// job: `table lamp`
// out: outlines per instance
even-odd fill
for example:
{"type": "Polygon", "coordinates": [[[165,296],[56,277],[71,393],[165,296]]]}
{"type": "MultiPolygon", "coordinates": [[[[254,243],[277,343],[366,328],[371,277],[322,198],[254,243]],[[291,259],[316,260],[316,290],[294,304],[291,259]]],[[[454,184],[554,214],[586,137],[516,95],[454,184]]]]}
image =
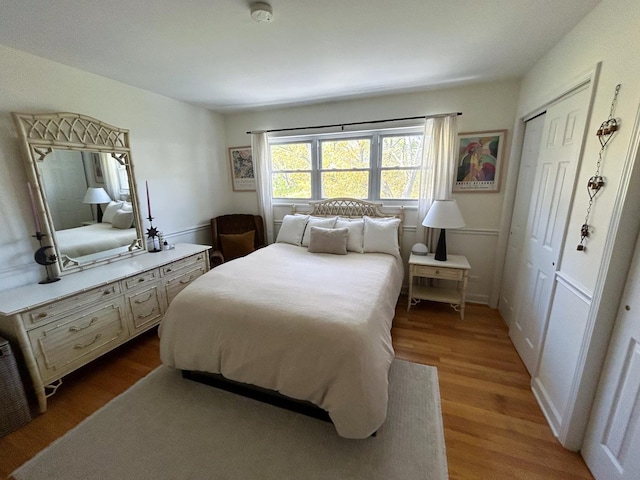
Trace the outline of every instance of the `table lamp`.
{"type": "Polygon", "coordinates": [[[112,200],[104,189],[100,187],[89,187],[83,199],[83,203],[90,204],[96,204],[97,208],[97,223],[102,223],[103,211],[102,213],[101,204],[104,203],[108,203],[112,200]]]}
{"type": "Polygon", "coordinates": [[[452,228],[461,228],[465,226],[464,220],[457,204],[456,200],[435,200],[427,213],[422,223],[424,227],[437,228],[441,229],[438,243],[434,258],[440,261],[447,261],[446,242],[446,237],[445,230],[452,228]]]}

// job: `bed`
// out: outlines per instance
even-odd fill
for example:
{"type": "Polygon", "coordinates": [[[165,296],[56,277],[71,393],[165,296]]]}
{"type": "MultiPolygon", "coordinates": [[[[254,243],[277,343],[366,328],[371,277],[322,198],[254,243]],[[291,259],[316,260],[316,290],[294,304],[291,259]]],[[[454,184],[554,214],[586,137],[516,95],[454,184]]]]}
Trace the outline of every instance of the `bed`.
{"type": "Polygon", "coordinates": [[[111,223],[96,223],[90,225],[62,230],[56,231],[56,238],[61,255],[71,258],[81,257],[124,246],[129,246],[137,239],[137,233],[135,228],[128,228],[122,229],[113,227],[111,223]]]}
{"type": "Polygon", "coordinates": [[[348,199],[334,199],[313,203],[302,232],[291,238],[283,238],[285,226],[292,222],[302,223],[306,215],[291,215],[284,218],[277,242],[241,258],[223,264],[197,279],[173,300],[162,322],[160,332],[160,353],[163,364],[188,372],[209,372],[238,383],[252,385],[318,406],[327,412],[339,435],[348,438],[365,438],[375,433],[387,417],[388,371],[394,356],[390,331],[403,278],[403,265],[399,252],[398,232],[402,232],[400,219],[382,213],[379,204],[348,199]],[[343,254],[317,253],[318,231],[323,235],[342,234],[347,230],[352,250],[343,254]],[[359,223],[363,222],[362,247],[356,242],[359,223]],[[320,227],[323,219],[329,222],[336,218],[335,227],[320,227]]]}

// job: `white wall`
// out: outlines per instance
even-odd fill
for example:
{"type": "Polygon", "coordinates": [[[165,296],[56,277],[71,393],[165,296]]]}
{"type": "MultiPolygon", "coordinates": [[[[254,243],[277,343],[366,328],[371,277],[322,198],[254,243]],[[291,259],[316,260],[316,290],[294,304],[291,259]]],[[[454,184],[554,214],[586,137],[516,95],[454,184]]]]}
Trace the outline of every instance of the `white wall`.
{"type": "MultiPolygon", "coordinates": [[[[392,95],[349,101],[325,103],[293,108],[278,109],[225,115],[227,147],[250,145],[248,131],[354,122],[460,111],[464,114],[458,118],[460,132],[508,129],[506,153],[511,142],[510,130],[514,122],[520,82],[514,80],[398,95],[392,95]]],[[[490,296],[500,217],[504,195],[502,191],[498,193],[460,193],[453,195],[459,203],[468,226],[461,231],[447,230],[448,252],[467,255],[472,266],[468,300],[487,304],[490,296]]],[[[237,193],[231,193],[235,211],[257,212],[257,200],[254,193],[237,193]]],[[[415,242],[416,209],[408,209],[406,213],[404,243],[405,253],[415,242]]],[[[288,213],[285,207],[276,212],[277,217],[288,213]]],[[[502,172],[502,179],[506,179],[507,168],[505,155],[505,167],[502,172]]]]}
{"type": "Polygon", "coordinates": [[[560,92],[561,87],[571,83],[573,79],[602,61],[584,153],[579,173],[575,199],[571,212],[567,241],[561,259],[560,268],[564,284],[571,286],[555,296],[564,305],[573,304],[566,296],[575,293],[587,306],[578,310],[560,309],[554,302],[548,328],[549,336],[556,330],[555,322],[566,322],[570,316],[574,334],[561,339],[547,338],[540,362],[544,377],[534,376],[534,388],[554,428],[566,445],[575,449],[579,448],[592,399],[638,229],[639,186],[636,179],[626,191],[631,176],[627,170],[635,158],[633,132],[640,99],[640,58],[637,53],[640,42],[640,3],[635,0],[605,0],[585,18],[529,72],[523,80],[518,107],[518,118],[547,102],[560,92]],[[600,145],[595,134],[600,124],[608,118],[615,87],[618,82],[622,85],[614,115],[621,120],[621,128],[609,145],[601,169],[607,184],[596,198],[589,221],[592,231],[583,253],[576,250],[588,204],[586,182],[595,172],[600,145]],[[562,351],[580,352],[567,358],[562,351]],[[565,364],[559,366],[556,358],[565,358],[565,364]]]}
{"type": "MultiPolygon", "coordinates": [[[[210,218],[231,208],[230,185],[227,175],[224,122],[222,116],[212,112],[5,47],[0,45],[0,158],[0,257],[0,290],[35,282],[43,277],[44,269],[33,261],[36,241],[30,237],[34,232],[26,185],[27,179],[15,127],[10,115],[12,111],[33,113],[63,111],[89,115],[107,123],[129,130],[138,191],[144,195],[144,180],[149,182],[155,225],[173,241],[195,241],[208,242],[208,223],[210,218]]],[[[146,206],[142,204],[142,217],[147,215],[146,206]]]]}

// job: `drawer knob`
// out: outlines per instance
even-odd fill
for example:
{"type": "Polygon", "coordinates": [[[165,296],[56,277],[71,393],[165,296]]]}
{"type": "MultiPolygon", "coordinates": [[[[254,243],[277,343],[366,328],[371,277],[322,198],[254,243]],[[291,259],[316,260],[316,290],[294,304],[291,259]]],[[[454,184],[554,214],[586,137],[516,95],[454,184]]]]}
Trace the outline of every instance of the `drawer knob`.
{"type": "Polygon", "coordinates": [[[437,274],[441,274],[440,273],[439,269],[436,269],[435,273],[437,274]]]}
{"type": "Polygon", "coordinates": [[[45,312],[41,312],[38,316],[38,318],[45,318],[47,317],[47,313],[45,312]]]}
{"type": "Polygon", "coordinates": [[[134,303],[138,304],[142,304],[148,301],[153,297],[153,293],[149,293],[149,295],[143,300],[139,299],[135,299],[134,302],[134,303]]]}
{"type": "Polygon", "coordinates": [[[86,325],[82,327],[72,326],[69,329],[70,332],[77,332],[85,329],[88,328],[94,324],[98,321],[98,318],[97,317],[93,317],[90,322],[86,325]]]}
{"type": "Polygon", "coordinates": [[[146,280],[144,278],[140,278],[139,280],[138,278],[138,283],[144,282],[146,280]]]}
{"type": "Polygon", "coordinates": [[[172,269],[171,268],[167,268],[166,272],[168,273],[172,271],[172,269]]]}
{"type": "Polygon", "coordinates": [[[137,318],[140,319],[148,318],[149,317],[155,313],[155,306],[149,313],[145,314],[138,314],[137,318]]]}
{"type": "Polygon", "coordinates": [[[76,344],[74,347],[74,349],[83,349],[88,347],[96,342],[101,338],[102,334],[97,334],[93,340],[85,344],[76,344]]]}
{"type": "Polygon", "coordinates": [[[110,290],[106,290],[103,292],[103,296],[104,294],[105,296],[110,294],[111,292],[110,290]]]}

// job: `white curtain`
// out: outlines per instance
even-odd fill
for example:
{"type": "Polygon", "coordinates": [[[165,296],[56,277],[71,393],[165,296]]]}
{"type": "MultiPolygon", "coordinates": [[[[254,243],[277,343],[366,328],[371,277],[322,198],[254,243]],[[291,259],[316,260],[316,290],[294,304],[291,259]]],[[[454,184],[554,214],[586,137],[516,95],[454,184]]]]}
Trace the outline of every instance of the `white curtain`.
{"type": "Polygon", "coordinates": [[[264,221],[266,235],[268,245],[274,242],[274,228],[272,202],[271,173],[271,163],[267,132],[262,133],[254,133],[251,138],[252,150],[252,155],[256,180],[256,187],[258,202],[259,212],[264,221]]]}
{"type": "Polygon", "coordinates": [[[120,200],[121,192],[120,178],[117,166],[117,162],[110,154],[100,153],[99,155],[104,181],[104,187],[112,200],[120,200]]]}
{"type": "Polygon", "coordinates": [[[434,200],[450,199],[456,170],[457,115],[443,117],[428,118],[425,123],[423,142],[420,183],[420,193],[418,205],[418,213],[416,229],[416,241],[424,241],[426,237],[426,228],[421,224],[434,200]]]}

